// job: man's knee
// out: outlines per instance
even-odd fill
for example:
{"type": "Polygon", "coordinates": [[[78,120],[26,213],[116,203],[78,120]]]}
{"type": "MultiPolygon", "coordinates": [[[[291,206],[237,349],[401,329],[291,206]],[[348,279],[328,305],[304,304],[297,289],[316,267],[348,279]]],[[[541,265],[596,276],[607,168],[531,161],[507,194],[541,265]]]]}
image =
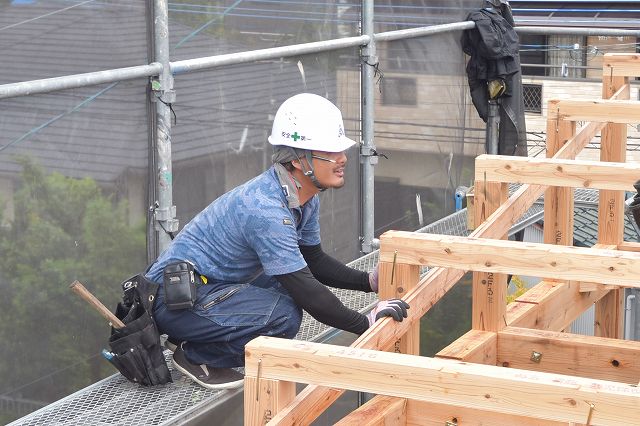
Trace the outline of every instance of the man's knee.
{"type": "Polygon", "coordinates": [[[275,310],[279,314],[274,317],[274,320],[271,324],[271,329],[269,334],[273,336],[288,338],[294,338],[300,327],[302,319],[302,311],[291,298],[286,296],[280,298],[275,310]]]}

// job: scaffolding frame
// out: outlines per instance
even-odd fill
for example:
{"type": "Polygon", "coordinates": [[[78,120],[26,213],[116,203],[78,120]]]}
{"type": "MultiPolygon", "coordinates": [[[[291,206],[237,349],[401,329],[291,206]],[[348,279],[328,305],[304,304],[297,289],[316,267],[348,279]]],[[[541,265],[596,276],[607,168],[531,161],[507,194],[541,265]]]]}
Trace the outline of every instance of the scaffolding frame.
{"type": "MultiPolygon", "coordinates": [[[[360,36],[343,38],[228,54],[197,58],[171,62],[169,56],[168,0],[153,0],[153,34],[154,56],[151,64],[0,85],[0,99],[39,94],[106,83],[111,83],[146,77],[151,79],[151,99],[155,104],[155,149],[153,158],[157,204],[153,209],[154,229],[157,235],[158,251],[164,250],[170,243],[170,233],[179,230],[172,194],[171,119],[170,104],[176,100],[176,93],[173,86],[173,76],[181,74],[269,59],[279,59],[306,54],[332,51],[349,47],[361,47],[360,56],[368,66],[361,66],[361,117],[362,143],[360,147],[361,183],[362,190],[360,239],[362,253],[370,253],[378,247],[379,241],[374,238],[374,168],[377,163],[374,136],[375,67],[378,62],[376,51],[376,41],[393,41],[458,31],[474,28],[475,22],[468,21],[378,33],[374,33],[374,0],[361,0],[360,36]]],[[[626,36],[640,37],[640,31],[632,30],[584,28],[536,27],[517,27],[516,32],[525,33],[626,36]]]]}

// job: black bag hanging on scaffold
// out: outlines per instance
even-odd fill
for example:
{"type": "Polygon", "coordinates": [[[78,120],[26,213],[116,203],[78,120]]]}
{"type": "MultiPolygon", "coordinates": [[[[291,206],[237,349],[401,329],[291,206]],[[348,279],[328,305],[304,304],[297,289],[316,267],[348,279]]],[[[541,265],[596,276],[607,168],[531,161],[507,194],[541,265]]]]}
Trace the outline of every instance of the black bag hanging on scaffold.
{"type": "Polygon", "coordinates": [[[111,350],[105,357],[130,381],[146,386],[165,384],[173,381],[164,356],[160,341],[160,336],[152,316],[152,305],[159,285],[147,280],[142,274],[130,278],[122,283],[123,295],[123,301],[118,303],[115,314],[125,324],[125,328],[112,328],[109,343],[111,350]]]}

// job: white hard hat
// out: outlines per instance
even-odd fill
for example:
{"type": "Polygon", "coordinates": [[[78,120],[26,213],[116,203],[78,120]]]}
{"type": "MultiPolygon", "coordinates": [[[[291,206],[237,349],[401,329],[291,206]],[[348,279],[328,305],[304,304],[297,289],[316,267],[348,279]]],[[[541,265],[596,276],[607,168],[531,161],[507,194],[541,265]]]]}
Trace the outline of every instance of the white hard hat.
{"type": "Polygon", "coordinates": [[[275,115],[271,134],[268,139],[269,143],[273,145],[282,145],[300,149],[330,152],[342,152],[357,143],[346,137],[341,112],[333,103],[321,96],[307,93],[302,93],[287,99],[279,108],[275,115]]]}

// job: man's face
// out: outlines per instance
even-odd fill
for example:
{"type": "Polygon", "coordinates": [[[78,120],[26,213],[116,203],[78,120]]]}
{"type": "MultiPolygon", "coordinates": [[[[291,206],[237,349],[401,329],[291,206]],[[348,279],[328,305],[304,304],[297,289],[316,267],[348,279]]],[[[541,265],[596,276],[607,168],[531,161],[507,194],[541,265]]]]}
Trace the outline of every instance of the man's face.
{"type": "Polygon", "coordinates": [[[345,182],[344,177],[344,173],[347,160],[345,152],[334,153],[319,151],[312,151],[312,158],[315,175],[320,185],[326,188],[339,188],[343,186],[345,182]]]}

